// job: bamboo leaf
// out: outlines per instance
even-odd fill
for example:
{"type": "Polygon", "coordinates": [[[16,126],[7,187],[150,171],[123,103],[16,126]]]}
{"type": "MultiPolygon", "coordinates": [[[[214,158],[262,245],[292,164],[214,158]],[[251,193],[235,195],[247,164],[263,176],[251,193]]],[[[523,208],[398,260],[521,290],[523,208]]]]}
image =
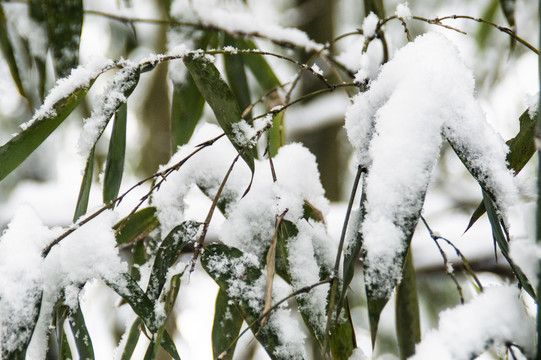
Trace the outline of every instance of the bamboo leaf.
{"type": "Polygon", "coordinates": [[[515,27],[515,9],[516,1],[514,0],[499,0],[500,5],[503,13],[508,23],[511,27],[515,27]]]}
{"type": "Polygon", "coordinates": [[[255,158],[258,156],[256,150],[252,147],[245,148],[238,144],[233,125],[241,121],[241,114],[232,91],[222,79],[218,70],[210,61],[201,56],[188,56],[184,58],[184,62],[193,78],[199,90],[212,109],[218,122],[231,142],[253,172],[255,168],[255,158]]]}
{"type": "Polygon", "coordinates": [[[142,319],[146,326],[152,333],[156,333],[159,328],[154,309],[154,304],[143,290],[139,286],[135,280],[128,274],[124,273],[119,281],[113,282],[108,282],[107,285],[120,295],[123,299],[129,303],[135,313],[142,319]]]}
{"type": "Polygon", "coordinates": [[[251,329],[257,339],[266,350],[271,359],[285,359],[286,354],[275,351],[281,342],[280,338],[284,334],[278,333],[277,328],[267,326],[261,328],[258,320],[260,315],[259,311],[264,307],[264,298],[258,299],[244,297],[245,292],[256,291],[254,288],[256,281],[262,276],[261,269],[246,258],[241,250],[221,244],[210,244],[201,257],[201,262],[205,270],[214,280],[219,286],[222,291],[229,296],[246,322],[252,325],[251,329]],[[239,289],[239,287],[246,290],[242,292],[234,291],[234,289],[239,289]],[[241,274],[239,271],[240,267],[244,270],[241,274]],[[256,302],[258,310],[254,308],[256,302]],[[229,290],[233,286],[233,291],[229,290]]]}
{"type": "Polygon", "coordinates": [[[400,354],[400,358],[404,360],[415,354],[415,345],[420,342],[421,338],[420,324],[419,305],[417,295],[415,272],[412,255],[410,249],[407,254],[402,274],[402,279],[396,289],[396,325],[397,337],[400,354]]]}
{"type": "Polygon", "coordinates": [[[104,176],[103,193],[103,202],[107,204],[113,201],[117,198],[121,184],[123,174],[126,143],[127,111],[127,104],[125,103],[120,106],[116,112],[106,161],[104,176]]]}
{"type": "Polygon", "coordinates": [[[130,360],[137,345],[140,335],[141,331],[140,326],[142,326],[142,320],[138,317],[131,326],[127,341],[122,355],[121,360],[130,360]]]}
{"type": "Polygon", "coordinates": [[[53,107],[55,115],[39,118],[34,121],[24,130],[0,147],[0,181],[4,179],[7,175],[21,164],[68,116],[85,96],[91,85],[76,90],[66,97],[58,101],[53,107]]]}
{"type": "Polygon", "coordinates": [[[173,88],[172,103],[172,149],[174,153],[177,147],[188,143],[203,113],[205,100],[199,91],[192,77],[188,76],[185,84],[174,84],[173,88]]]}
{"type": "Polygon", "coordinates": [[[55,69],[59,77],[64,77],[68,75],[72,68],[76,68],[78,64],[80,38],[82,29],[83,17],[83,0],[47,0],[44,2],[45,12],[45,19],[47,26],[47,31],[51,44],[51,48],[53,53],[55,69]]]}
{"type": "Polygon", "coordinates": [[[74,223],[82,216],[87,212],[88,205],[90,192],[91,188],[93,175],[94,155],[95,150],[93,147],[92,149],[86,163],[82,181],[78,197],[76,208],[73,219],[74,223]]]}
{"type": "Polygon", "coordinates": [[[502,226],[494,202],[486,192],[483,192],[483,197],[488,216],[491,226],[494,239],[506,260],[507,260],[522,288],[536,301],[537,301],[536,293],[526,276],[517,264],[516,265],[509,255],[509,246],[508,235],[502,230],[502,226]]]}
{"type": "Polygon", "coordinates": [[[352,352],[357,346],[355,334],[351,315],[347,301],[345,301],[345,319],[340,320],[331,330],[330,343],[331,352],[333,359],[340,360],[345,360],[350,359],[352,352]]]}
{"type": "MultiPolygon", "coordinates": [[[[230,87],[240,107],[242,113],[251,106],[250,90],[248,85],[243,57],[239,55],[226,54],[224,57],[224,66],[227,79],[230,87]]],[[[225,34],[224,42],[224,46],[231,46],[235,49],[238,45],[237,42],[231,35],[225,34]]]]}
{"type": "Polygon", "coordinates": [[[194,241],[202,224],[191,221],[186,221],[172,229],[165,239],[162,242],[157,252],[150,277],[147,292],[148,297],[153,301],[159,298],[165,283],[167,277],[167,273],[169,269],[177,260],[184,246],[190,242],[194,241]]]}
{"type": "Polygon", "coordinates": [[[69,309],[68,316],[69,323],[74,337],[77,350],[79,355],[79,359],[90,360],[94,360],[94,354],[91,337],[88,332],[83,314],[79,304],[75,309],[69,309]]]}
{"type": "Polygon", "coordinates": [[[22,83],[18,66],[16,60],[13,47],[10,39],[8,33],[6,18],[2,6],[0,6],[0,48],[9,68],[12,78],[20,94],[24,97],[26,97],[24,87],[22,83]]]}
{"type": "MultiPolygon", "coordinates": [[[[519,131],[515,137],[507,141],[507,145],[509,146],[509,152],[507,156],[508,167],[514,171],[515,175],[519,173],[536,152],[535,141],[535,131],[538,117],[537,113],[532,117],[528,108],[527,110],[522,113],[519,119],[520,125],[519,131]]],[[[486,212],[485,204],[482,200],[472,215],[468,225],[466,231],[486,212]]]]}
{"type": "Polygon", "coordinates": [[[215,306],[214,320],[212,330],[212,342],[213,358],[215,359],[232,345],[228,351],[226,356],[223,357],[224,360],[231,360],[233,357],[236,345],[233,341],[238,335],[241,329],[243,321],[243,317],[236,308],[234,304],[230,303],[229,297],[220,289],[217,295],[215,306]]]}
{"type": "Polygon", "coordinates": [[[162,348],[168,352],[171,357],[175,360],[179,360],[181,359],[175,344],[173,340],[167,331],[164,331],[163,335],[161,339],[161,343],[160,344],[162,348]]]}
{"type": "Polygon", "coordinates": [[[116,234],[116,240],[118,245],[130,243],[139,237],[145,235],[147,235],[159,225],[159,222],[156,216],[156,208],[152,207],[147,207],[132,214],[129,218],[125,218],[115,225],[113,228],[117,231],[122,225],[122,229],[116,234]]]}
{"type": "Polygon", "coordinates": [[[384,19],[385,17],[385,9],[383,4],[383,0],[364,0],[364,6],[365,16],[367,16],[372,12],[377,15],[379,19],[384,19]]]}

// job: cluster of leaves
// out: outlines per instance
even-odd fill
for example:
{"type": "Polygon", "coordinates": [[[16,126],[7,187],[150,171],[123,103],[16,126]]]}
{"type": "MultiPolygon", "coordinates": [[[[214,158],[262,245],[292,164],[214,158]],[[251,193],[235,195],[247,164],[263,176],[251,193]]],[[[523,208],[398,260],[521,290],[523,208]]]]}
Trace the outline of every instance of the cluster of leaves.
{"type": "MultiPolygon", "coordinates": [[[[190,266],[171,274],[169,270],[176,264],[182,251],[191,243],[194,248],[192,267],[200,256],[202,266],[220,287],[216,302],[212,335],[214,357],[231,360],[244,321],[272,359],[281,358],[274,351],[283,335],[265,325],[274,310],[284,301],[294,300],[313,340],[324,356],[347,360],[357,346],[348,301],[348,289],[354,279],[357,260],[363,257],[362,237],[360,231],[350,230],[357,233],[343,257],[347,218],[334,269],[321,265],[318,283],[298,290],[278,303],[272,304],[268,298],[261,313],[255,312],[242,297],[233,296],[229,290],[231,280],[240,281],[249,286],[259,279],[266,266],[271,288],[273,276],[278,275],[288,283],[292,283],[287,244],[300,230],[277,214],[275,234],[269,243],[267,255],[259,267],[248,266],[240,278],[234,268],[218,272],[210,265],[217,256],[233,264],[243,258],[242,250],[221,244],[204,245],[205,235],[215,207],[225,214],[227,204],[220,196],[227,174],[213,200],[207,219],[203,223],[187,222],[179,224],[161,241],[157,231],[159,224],[154,206],[140,208],[172,172],[179,171],[191,155],[172,167],[148,177],[120,195],[126,152],[127,100],[137,86],[140,74],[172,61],[183,61],[189,73],[183,83],[174,83],[172,94],[172,127],[173,148],[188,143],[202,116],[205,103],[211,107],[219,125],[254,174],[257,147],[238,144],[233,125],[245,119],[249,122],[269,114],[274,118],[268,127],[258,132],[253,140],[267,139],[265,155],[272,159],[284,143],[283,111],[306,97],[274,106],[278,91],[287,85],[280,82],[264,56],[273,56],[297,65],[299,72],[308,71],[321,80],[324,89],[307,95],[313,96],[347,86],[366,90],[368,84],[331,83],[310,66],[284,56],[258,50],[254,41],[241,34],[232,34],[223,29],[197,24],[204,30],[197,33],[195,50],[178,55],[163,55],[132,65],[119,61],[108,65],[56,101],[45,114],[36,118],[22,131],[0,147],[0,181],[17,168],[81,103],[97,78],[105,72],[117,70],[118,75],[109,87],[124,96],[101,112],[101,117],[113,122],[103,181],[103,209],[86,217],[95,164],[93,147],[88,158],[73,219],[75,225],[83,226],[106,209],[114,208],[135,187],[149,181],[153,182],[147,196],[114,228],[118,247],[131,249],[131,272],[123,274],[122,282],[107,284],[129,304],[138,317],[130,328],[122,359],[130,359],[142,333],[151,340],[144,359],[153,359],[161,346],[175,359],[180,359],[176,346],[164,326],[178,296],[181,279],[190,266]],[[327,308],[327,327],[323,332],[312,323],[303,303],[313,288],[330,283],[327,308]],[[140,283],[139,267],[150,262],[153,268],[145,291],[140,283]],[[225,77],[204,55],[223,55],[225,77]],[[247,80],[249,71],[257,81],[260,98],[257,102],[247,80]],[[265,102],[267,113],[252,117],[254,103],[265,102]],[[163,304],[164,313],[156,312],[156,304],[163,304]],[[337,273],[343,260],[343,274],[337,273]]],[[[83,15],[83,0],[31,2],[27,3],[31,17],[45,28],[55,71],[59,78],[69,75],[70,70],[76,68],[83,15]]],[[[415,344],[420,341],[419,314],[414,270],[409,249],[398,259],[403,269],[402,280],[397,287],[397,330],[401,357],[406,358],[414,353],[415,344]]],[[[32,103],[44,98],[46,72],[44,58],[30,53],[32,68],[23,68],[12,43],[14,35],[8,29],[4,13],[0,5],[0,40],[3,54],[19,92],[32,103]],[[21,75],[33,71],[39,74],[37,87],[29,87],[21,75]]],[[[56,346],[60,358],[73,358],[62,325],[68,319],[80,358],[94,359],[92,344],[80,307],[70,309],[60,299],[54,310],[56,346]]],[[[457,150],[457,154],[483,188],[484,200],[472,217],[470,227],[486,210],[493,230],[494,238],[521,286],[536,300],[536,295],[524,273],[511,260],[508,249],[509,235],[498,214],[492,192],[469,164],[469,159],[457,150]]],[[[520,118],[520,132],[510,142],[509,165],[517,174],[535,153],[534,132],[536,120],[526,111],[520,118]]],[[[380,315],[391,294],[382,295],[377,289],[366,288],[372,340],[374,345],[380,315]]],[[[382,25],[396,17],[385,18],[383,1],[364,1],[366,13],[373,12],[381,19],[374,37],[366,40],[386,41],[382,25]]],[[[319,56],[330,62],[339,79],[352,79],[351,75],[327,51],[314,53],[311,61],[319,56]]],[[[30,330],[19,348],[1,353],[4,358],[23,358],[32,335],[30,330]]],[[[319,211],[306,202],[304,209],[304,220],[323,222],[319,211]]],[[[509,0],[501,0],[502,8],[511,28],[515,25],[509,0]]],[[[410,240],[420,215],[416,214],[402,230],[410,240]]],[[[356,188],[365,169],[359,168],[348,210],[347,219],[352,209],[356,188]]],[[[44,258],[54,246],[77,228],[73,227],[43,250],[44,258]]],[[[194,153],[212,146],[215,138],[200,145],[194,153]]],[[[94,145],[105,129],[106,122],[100,126],[94,145]]],[[[294,80],[287,96],[288,100],[298,80],[294,80]]],[[[360,209],[362,214],[364,197],[362,193],[360,209]]],[[[441,24],[440,19],[432,23],[441,24]]]]}

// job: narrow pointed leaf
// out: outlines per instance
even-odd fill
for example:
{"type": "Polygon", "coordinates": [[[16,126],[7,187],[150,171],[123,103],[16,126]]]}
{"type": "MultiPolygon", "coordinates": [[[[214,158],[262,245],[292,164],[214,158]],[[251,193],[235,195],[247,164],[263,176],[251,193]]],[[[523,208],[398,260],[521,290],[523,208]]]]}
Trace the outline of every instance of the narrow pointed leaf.
{"type": "Polygon", "coordinates": [[[516,0],[499,0],[500,5],[503,13],[508,23],[511,27],[515,27],[515,10],[516,0]]]}
{"type": "Polygon", "coordinates": [[[240,111],[234,95],[230,89],[221,77],[219,72],[213,64],[202,56],[188,56],[184,58],[184,62],[193,78],[199,90],[213,111],[218,122],[233,145],[237,150],[253,172],[255,168],[255,164],[254,160],[257,156],[256,150],[252,147],[244,148],[238,144],[234,130],[234,124],[242,120],[240,111]]]}
{"type": "Polygon", "coordinates": [[[167,236],[162,242],[157,252],[150,277],[147,292],[148,297],[154,301],[158,299],[164,286],[169,268],[176,262],[184,246],[190,242],[194,241],[200,228],[201,224],[191,221],[187,221],[173,228],[167,236]]]}
{"type": "Polygon", "coordinates": [[[152,333],[156,333],[158,330],[158,325],[156,319],[156,315],[154,311],[154,304],[143,290],[139,286],[135,280],[128,274],[124,273],[119,281],[107,283],[112,289],[116,292],[127,302],[129,303],[135,313],[142,319],[146,326],[152,333]]]}
{"type": "Polygon", "coordinates": [[[342,320],[331,329],[331,335],[329,340],[332,357],[336,360],[345,360],[350,359],[352,352],[357,346],[357,344],[351,315],[347,301],[346,300],[345,313],[346,318],[342,320]]]}
{"type": "Polygon", "coordinates": [[[164,331],[162,336],[161,338],[161,342],[160,344],[163,349],[168,352],[169,355],[175,360],[179,360],[181,359],[175,344],[173,340],[167,331],[164,331]]]}
{"type": "Polygon", "coordinates": [[[6,143],[0,147],[0,181],[21,164],[68,116],[85,96],[91,85],[86,87],[78,89],[66,97],[58,101],[54,106],[55,115],[37,119],[29,126],[6,143]]]}
{"type": "Polygon", "coordinates": [[[396,327],[400,358],[404,360],[415,354],[415,345],[420,342],[421,338],[419,306],[417,295],[415,272],[412,256],[410,248],[407,255],[402,274],[402,279],[396,289],[396,327]]]}
{"type": "Polygon", "coordinates": [[[94,360],[94,353],[92,343],[85,321],[84,316],[81,309],[79,304],[75,309],[70,309],[68,314],[68,318],[71,329],[75,340],[75,344],[79,355],[79,359],[90,360],[94,360]]]}
{"type": "Polygon", "coordinates": [[[233,345],[233,340],[237,337],[241,329],[243,321],[243,317],[238,311],[233,303],[230,303],[229,297],[220,289],[217,295],[215,306],[214,320],[212,330],[212,342],[213,358],[215,359],[227,349],[229,349],[226,356],[223,357],[224,360],[229,360],[233,359],[236,343],[233,345]]]}
{"type": "MultiPolygon", "coordinates": [[[[519,173],[536,152],[535,141],[534,142],[537,120],[538,116],[536,111],[534,117],[530,116],[530,111],[528,109],[522,113],[519,119],[520,125],[520,129],[515,137],[507,141],[507,145],[509,146],[509,152],[507,156],[508,167],[514,171],[515,175],[519,173]]],[[[482,200],[472,215],[466,231],[486,212],[485,204],[482,200]]]]}
{"type": "Polygon", "coordinates": [[[520,285],[533,299],[537,301],[536,294],[531,284],[523,272],[518,265],[516,265],[509,255],[509,244],[508,237],[504,232],[494,203],[490,196],[483,191],[483,196],[488,217],[491,225],[493,236],[502,254],[508,262],[518,280],[520,285]]]}
{"type": "Polygon", "coordinates": [[[127,111],[127,104],[125,103],[120,106],[116,112],[111,135],[104,174],[103,195],[103,202],[107,204],[113,201],[117,198],[121,184],[123,174],[126,143],[127,111]]]}
{"type": "Polygon", "coordinates": [[[367,16],[372,12],[377,15],[379,19],[384,19],[385,17],[385,10],[383,2],[383,0],[364,0],[364,6],[365,16],[367,16]]]}
{"type": "Polygon", "coordinates": [[[184,84],[174,84],[173,88],[172,103],[172,149],[174,153],[177,147],[186,144],[192,136],[196,126],[202,116],[205,102],[205,100],[199,91],[192,77],[188,76],[184,84]]]}
{"type": "Polygon", "coordinates": [[[74,223],[82,216],[87,212],[88,205],[90,192],[92,183],[94,162],[94,148],[93,148],[87,160],[79,193],[76,208],[73,219],[74,223]]]}
{"type": "MultiPolygon", "coordinates": [[[[230,87],[236,99],[242,114],[251,104],[250,91],[247,80],[244,61],[242,56],[237,54],[226,54],[224,57],[224,66],[227,79],[230,87]]],[[[231,35],[225,34],[224,46],[231,46],[235,48],[238,46],[237,42],[231,35]]]]}
{"type": "Polygon", "coordinates": [[[122,229],[116,235],[116,240],[118,245],[130,243],[141,236],[146,236],[160,224],[156,216],[156,208],[152,207],[148,207],[136,212],[127,219],[123,219],[113,227],[116,231],[122,225],[122,229]]]}
{"type": "Polygon", "coordinates": [[[142,320],[138,317],[134,322],[130,329],[124,350],[122,355],[121,360],[130,360],[137,345],[141,332],[142,320]]]}
{"type": "Polygon", "coordinates": [[[24,88],[21,80],[19,68],[17,64],[15,56],[13,47],[10,39],[8,33],[6,18],[2,6],[0,6],[0,48],[9,68],[12,78],[19,92],[22,96],[26,96],[24,88]]]}
{"type": "Polygon", "coordinates": [[[46,11],[46,15],[45,20],[47,25],[47,29],[55,62],[55,69],[60,78],[68,75],[72,68],[76,68],[78,64],[79,48],[83,19],[83,0],[46,0],[44,4],[46,11]]]}
{"type": "Polygon", "coordinates": [[[249,262],[244,256],[243,252],[235,248],[220,244],[210,244],[201,257],[201,262],[205,270],[236,305],[241,315],[248,324],[253,324],[251,329],[257,339],[266,350],[271,359],[285,359],[287,355],[275,352],[276,348],[281,344],[280,338],[284,334],[278,333],[277,329],[267,326],[261,328],[258,319],[260,315],[259,310],[253,309],[254,303],[258,304],[258,308],[263,309],[264,302],[264,298],[247,300],[242,292],[234,291],[240,286],[247,291],[255,286],[255,282],[260,278],[262,274],[259,267],[249,262]],[[243,274],[239,274],[239,265],[244,269],[243,274]],[[229,289],[233,286],[233,290],[229,289]]]}

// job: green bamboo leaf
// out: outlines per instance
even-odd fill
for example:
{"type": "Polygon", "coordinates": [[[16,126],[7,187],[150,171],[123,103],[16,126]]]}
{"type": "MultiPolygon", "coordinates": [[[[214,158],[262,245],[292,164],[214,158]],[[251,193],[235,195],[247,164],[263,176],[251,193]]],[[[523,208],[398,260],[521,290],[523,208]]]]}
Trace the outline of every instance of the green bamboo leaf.
{"type": "Polygon", "coordinates": [[[136,212],[128,218],[125,218],[116,224],[113,229],[118,230],[122,225],[122,229],[116,234],[116,240],[118,245],[130,243],[140,236],[146,236],[160,224],[156,216],[156,208],[152,207],[147,207],[136,212]]]}
{"type": "Polygon", "coordinates": [[[167,273],[169,269],[177,260],[184,246],[190,242],[194,241],[202,224],[192,221],[186,221],[172,229],[165,239],[162,242],[157,252],[151,273],[147,290],[148,297],[153,301],[159,298],[165,283],[167,277],[167,273]]]}
{"type": "Polygon", "coordinates": [[[384,8],[383,0],[364,0],[364,6],[365,16],[367,16],[372,12],[377,15],[379,19],[384,19],[385,17],[385,6],[384,8]]]}
{"type": "MultiPolygon", "coordinates": [[[[519,131],[515,137],[507,141],[507,145],[509,146],[509,152],[507,156],[508,167],[514,171],[515,175],[519,173],[536,152],[535,140],[535,132],[538,116],[537,111],[532,118],[529,108],[522,113],[519,119],[520,127],[519,131]]],[[[486,212],[485,204],[482,200],[472,215],[466,231],[486,212]]]]}
{"type": "Polygon", "coordinates": [[[78,197],[76,208],[73,219],[74,223],[82,216],[87,212],[88,205],[90,192],[92,183],[93,172],[94,158],[94,154],[95,150],[93,147],[92,149],[86,163],[82,181],[78,197]]]}
{"type": "Polygon", "coordinates": [[[161,339],[161,347],[168,352],[171,357],[175,360],[181,360],[180,356],[176,347],[173,340],[167,331],[164,331],[163,335],[161,339]]]}
{"type": "Polygon", "coordinates": [[[69,323],[74,337],[77,350],[79,355],[79,359],[86,360],[94,360],[94,355],[91,337],[88,332],[83,314],[79,304],[75,309],[69,309],[68,316],[69,323]]]}
{"type": "MultiPolygon", "coordinates": [[[[227,79],[230,87],[243,113],[246,109],[251,106],[250,90],[248,85],[243,57],[239,55],[226,54],[224,57],[224,66],[227,79]]],[[[238,47],[236,40],[231,36],[225,33],[224,42],[224,46],[230,46],[234,48],[238,47]]]]}
{"type": "Polygon", "coordinates": [[[7,175],[21,164],[68,116],[85,96],[92,83],[90,85],[77,89],[66,97],[60,100],[53,105],[54,115],[39,118],[34,121],[24,130],[0,147],[0,181],[4,179],[7,175]]]}
{"type": "Polygon", "coordinates": [[[499,0],[500,5],[503,13],[508,23],[511,27],[515,27],[515,9],[516,1],[514,0],[499,0]]]}
{"type": "Polygon", "coordinates": [[[509,255],[509,241],[507,233],[504,233],[496,207],[490,196],[485,192],[483,192],[483,197],[489,220],[492,229],[493,237],[502,253],[502,254],[511,267],[521,286],[536,302],[537,300],[536,294],[531,284],[523,272],[518,265],[516,265],[509,255]]]}
{"type": "Polygon", "coordinates": [[[64,77],[68,75],[72,69],[77,67],[79,54],[79,46],[83,20],[83,0],[47,0],[42,4],[45,8],[47,31],[49,38],[54,59],[55,70],[59,77],[64,77]]]}
{"type": "Polygon", "coordinates": [[[257,339],[266,350],[271,359],[283,359],[285,355],[275,351],[281,342],[280,338],[283,334],[278,333],[277,329],[268,326],[260,327],[259,317],[261,314],[253,308],[254,302],[258,302],[259,312],[264,308],[264,298],[257,300],[252,298],[249,302],[244,296],[244,293],[234,292],[230,292],[230,287],[238,288],[240,287],[247,290],[255,286],[255,283],[262,275],[260,268],[249,261],[244,256],[243,252],[238,249],[221,244],[212,244],[207,246],[205,251],[201,257],[201,262],[204,269],[214,280],[219,286],[222,291],[227,294],[236,305],[237,309],[248,324],[253,324],[251,329],[257,339]],[[238,270],[241,265],[244,270],[243,274],[239,274],[238,270]]]}
{"type": "Polygon", "coordinates": [[[58,356],[59,360],[67,360],[72,358],[71,350],[68,343],[66,334],[64,331],[64,323],[68,315],[69,307],[59,301],[55,306],[53,311],[54,315],[54,326],[58,349],[58,356]]]}
{"type": "Polygon", "coordinates": [[[346,300],[345,313],[346,318],[341,320],[331,328],[331,335],[329,340],[332,356],[334,360],[346,360],[350,358],[353,351],[357,346],[357,344],[351,315],[347,301],[346,300]]]}
{"type": "MultiPolygon", "coordinates": [[[[478,30],[476,34],[475,39],[480,49],[485,49],[488,44],[488,39],[490,34],[493,30],[493,28],[487,24],[480,23],[478,27],[478,30]]],[[[492,0],[488,4],[482,14],[481,18],[487,21],[494,21],[496,14],[498,10],[498,1],[492,0]]]]}
{"type": "Polygon", "coordinates": [[[223,80],[217,68],[209,61],[205,57],[192,55],[184,58],[184,62],[195,82],[199,90],[212,109],[218,122],[231,142],[253,172],[255,168],[255,161],[257,154],[256,149],[252,147],[244,147],[238,144],[235,133],[233,129],[233,125],[241,121],[241,114],[235,98],[231,90],[223,80]]]}
{"type": "Polygon", "coordinates": [[[415,354],[415,345],[420,342],[421,338],[420,324],[419,305],[417,295],[415,272],[411,250],[409,250],[406,257],[402,274],[402,279],[396,289],[396,327],[400,358],[404,360],[415,354]]]}
{"type": "Polygon", "coordinates": [[[125,103],[120,106],[116,112],[106,161],[104,176],[103,193],[103,202],[107,204],[113,201],[117,198],[121,184],[123,174],[126,143],[127,111],[127,104],[125,103]]]}
{"type": "Polygon", "coordinates": [[[22,83],[18,66],[16,60],[13,47],[10,39],[8,35],[8,31],[7,26],[5,15],[2,6],[0,6],[0,48],[9,68],[12,78],[20,94],[24,97],[26,97],[24,87],[22,83]]]}
{"type": "Polygon", "coordinates": [[[138,316],[130,328],[130,329],[124,350],[120,360],[130,360],[137,345],[141,332],[142,321],[138,316]]]}
{"type": "Polygon", "coordinates": [[[214,320],[212,330],[212,342],[213,358],[216,359],[223,352],[228,349],[227,355],[222,358],[225,360],[232,360],[236,345],[233,341],[238,335],[241,329],[243,321],[243,317],[238,311],[232,303],[229,303],[230,300],[223,290],[219,290],[217,296],[215,306],[214,320]]]}
{"type": "Polygon", "coordinates": [[[203,113],[205,100],[199,91],[192,77],[188,76],[184,84],[174,84],[173,88],[172,103],[172,149],[174,153],[177,147],[188,143],[193,134],[195,128],[203,113]]]}
{"type": "Polygon", "coordinates": [[[151,339],[144,356],[143,360],[154,360],[157,354],[157,349],[159,349],[159,348],[156,344],[155,340],[153,339],[151,339]]]}
{"type": "Polygon", "coordinates": [[[129,274],[124,273],[119,281],[113,282],[108,282],[107,285],[120,295],[131,307],[136,314],[142,319],[146,326],[152,333],[157,333],[159,326],[154,309],[154,304],[143,290],[139,286],[135,280],[129,274]]]}

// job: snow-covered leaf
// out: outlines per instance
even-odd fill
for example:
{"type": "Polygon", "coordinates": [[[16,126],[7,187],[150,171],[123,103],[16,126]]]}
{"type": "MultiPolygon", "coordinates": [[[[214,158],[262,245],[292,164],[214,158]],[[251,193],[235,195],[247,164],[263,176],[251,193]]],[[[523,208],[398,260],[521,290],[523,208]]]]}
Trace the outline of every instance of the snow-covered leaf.
{"type": "Polygon", "coordinates": [[[74,338],[77,351],[80,359],[90,360],[94,360],[94,352],[91,338],[88,331],[85,321],[83,313],[81,309],[80,304],[74,308],[70,308],[68,312],[68,318],[69,322],[74,338]]]}
{"type": "Polygon", "coordinates": [[[156,255],[152,269],[147,290],[147,294],[151,300],[156,301],[159,297],[165,284],[170,267],[176,262],[182,250],[189,242],[194,241],[201,225],[201,224],[191,221],[187,221],[172,229],[165,239],[161,243],[156,255]]]}
{"type": "Polygon", "coordinates": [[[253,172],[255,166],[254,161],[257,156],[256,150],[252,147],[244,147],[238,144],[237,137],[233,125],[242,120],[240,111],[234,95],[230,89],[221,77],[219,72],[215,66],[205,58],[201,56],[188,56],[183,59],[199,90],[212,109],[218,122],[229,139],[253,172]]]}
{"type": "Polygon", "coordinates": [[[127,108],[127,104],[123,103],[117,110],[114,117],[113,127],[108,150],[104,174],[103,187],[103,202],[107,204],[115,200],[118,195],[124,170],[124,161],[126,145],[127,108]]]}
{"type": "Polygon", "coordinates": [[[243,321],[243,318],[235,306],[230,300],[223,290],[220,289],[218,292],[215,305],[214,320],[212,330],[212,344],[213,358],[215,359],[227,349],[227,355],[221,359],[228,360],[233,359],[236,343],[233,342],[238,335],[241,329],[243,321]]]}
{"type": "Polygon", "coordinates": [[[91,85],[85,85],[85,86],[74,90],[73,92],[60,99],[51,106],[52,113],[48,116],[39,117],[27,127],[6,143],[0,147],[0,180],[4,179],[7,175],[21,164],[68,116],[85,96],[88,90],[91,85]]]}

